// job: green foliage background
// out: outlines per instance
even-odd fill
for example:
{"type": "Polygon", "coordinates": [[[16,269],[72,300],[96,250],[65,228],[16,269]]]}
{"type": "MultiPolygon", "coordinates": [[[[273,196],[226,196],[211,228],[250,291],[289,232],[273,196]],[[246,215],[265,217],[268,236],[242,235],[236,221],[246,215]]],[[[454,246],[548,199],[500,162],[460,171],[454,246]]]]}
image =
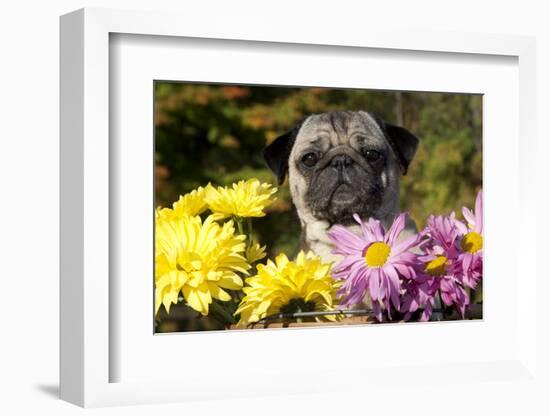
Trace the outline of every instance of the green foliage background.
{"type": "MultiPolygon", "coordinates": [[[[482,183],[482,96],[470,94],[411,92],[315,88],[298,88],[178,83],[157,81],[155,85],[155,146],[156,168],[156,206],[169,206],[182,194],[207,183],[227,185],[235,181],[254,177],[276,185],[275,177],[265,165],[261,155],[264,147],[278,136],[290,129],[300,120],[309,114],[333,110],[365,110],[373,112],[390,122],[402,125],[420,138],[420,146],[407,175],[402,178],[401,207],[409,212],[420,228],[424,226],[428,214],[447,214],[454,210],[460,218],[462,205],[473,207],[475,196],[482,183]]],[[[282,251],[292,256],[297,247],[299,235],[299,223],[293,209],[287,185],[279,187],[276,202],[268,210],[268,216],[254,221],[255,237],[268,246],[268,254],[272,257],[282,251]]]]}

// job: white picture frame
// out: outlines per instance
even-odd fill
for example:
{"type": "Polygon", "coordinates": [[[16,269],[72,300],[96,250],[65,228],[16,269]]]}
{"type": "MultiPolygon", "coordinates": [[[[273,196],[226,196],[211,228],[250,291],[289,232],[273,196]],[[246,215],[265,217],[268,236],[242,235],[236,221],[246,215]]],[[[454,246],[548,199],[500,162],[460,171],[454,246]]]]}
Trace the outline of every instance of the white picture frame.
{"type": "MultiPolygon", "coordinates": [[[[394,379],[402,380],[393,388],[400,389],[406,381],[429,385],[433,377],[452,370],[455,380],[474,383],[503,380],[537,383],[536,339],[536,282],[539,277],[534,262],[522,261],[532,255],[527,242],[536,241],[535,194],[531,180],[535,167],[535,42],[533,38],[516,36],[458,33],[434,33],[417,30],[399,31],[392,28],[351,29],[328,36],[321,28],[305,31],[295,29],[280,31],[276,25],[240,27],[238,34],[229,23],[209,27],[186,16],[176,14],[98,9],[83,9],[61,17],[61,331],[61,398],[81,406],[94,406],[181,401],[214,398],[352,390],[367,384],[371,394],[382,394],[394,379]],[[231,385],[210,380],[196,368],[181,378],[164,377],[165,366],[160,366],[159,379],[113,376],[113,369],[122,358],[118,348],[113,349],[113,339],[121,336],[113,331],[117,299],[110,277],[117,265],[110,248],[113,227],[112,182],[118,159],[112,157],[110,138],[113,134],[110,103],[112,88],[110,57],[110,40],[115,34],[157,36],[156,42],[172,42],[176,39],[207,39],[246,43],[270,42],[282,51],[296,45],[308,49],[330,44],[331,50],[353,53],[368,49],[375,51],[409,51],[413,53],[433,53],[433,57],[468,56],[471,61],[483,56],[505,56],[517,60],[519,94],[515,126],[520,130],[513,135],[518,151],[507,155],[518,165],[508,170],[517,201],[511,204],[511,213],[525,231],[518,237],[517,256],[511,260],[507,278],[514,284],[519,270],[516,266],[522,263],[522,281],[528,289],[518,288],[512,311],[515,323],[511,345],[504,346],[494,359],[447,361],[437,358],[435,362],[396,360],[394,367],[389,365],[346,368],[346,378],[335,367],[308,373],[308,377],[298,380],[285,374],[285,369],[260,369],[267,379],[260,383],[248,380],[252,370],[244,368],[231,385]],[[519,140],[534,145],[519,147],[519,140]]],[[[398,336],[414,337],[419,325],[405,325],[398,335],[382,325],[370,336],[389,342],[398,336]]],[[[264,331],[258,344],[291,341],[298,331],[264,331]]],[[[496,209],[502,194],[488,187],[486,191],[488,217],[496,209]]],[[[305,330],[308,338],[319,339],[333,329],[305,330]]],[[[451,331],[479,331],[479,337],[486,328],[452,326],[451,331]]],[[[361,328],[354,328],[345,333],[349,340],[357,342],[361,328]]],[[[168,348],[177,341],[170,336],[162,336],[162,348],[168,348]]],[[[184,334],[187,342],[194,337],[213,338],[215,334],[184,334]]],[[[489,318],[482,325],[500,325],[488,309],[489,318]]],[[[242,333],[233,332],[229,342],[238,343],[242,333]]]]}

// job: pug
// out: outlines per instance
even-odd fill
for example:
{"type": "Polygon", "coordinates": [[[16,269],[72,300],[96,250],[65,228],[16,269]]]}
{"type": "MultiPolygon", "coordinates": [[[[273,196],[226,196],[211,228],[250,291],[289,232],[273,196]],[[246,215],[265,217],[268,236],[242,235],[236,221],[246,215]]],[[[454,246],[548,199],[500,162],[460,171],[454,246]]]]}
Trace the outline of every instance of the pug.
{"type": "MultiPolygon", "coordinates": [[[[291,195],[302,229],[300,249],[314,251],[324,262],[338,262],[340,257],[332,253],[333,245],[326,234],[334,224],[340,224],[360,234],[360,227],[352,217],[357,213],[363,221],[373,218],[378,219],[387,231],[399,211],[400,175],[405,175],[418,147],[419,139],[403,127],[393,125],[365,111],[335,111],[308,116],[290,131],[275,139],[264,151],[264,160],[277,177],[280,186],[287,176],[291,195]]],[[[401,238],[416,232],[416,226],[410,219],[401,238]]]]}

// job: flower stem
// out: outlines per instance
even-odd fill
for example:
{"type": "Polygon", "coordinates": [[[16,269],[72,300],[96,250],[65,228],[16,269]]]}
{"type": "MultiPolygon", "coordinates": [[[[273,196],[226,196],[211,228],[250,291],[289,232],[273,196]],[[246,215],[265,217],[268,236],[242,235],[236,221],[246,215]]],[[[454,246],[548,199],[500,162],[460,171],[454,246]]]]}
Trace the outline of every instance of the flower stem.
{"type": "Polygon", "coordinates": [[[222,306],[219,304],[215,302],[213,302],[210,307],[211,307],[212,311],[213,312],[217,314],[223,319],[223,323],[227,325],[228,324],[235,324],[236,322],[235,318],[222,306]]]}
{"type": "Polygon", "coordinates": [[[246,235],[244,232],[242,221],[243,220],[239,217],[234,217],[235,223],[236,221],[238,231],[240,235],[246,235]]]}
{"type": "Polygon", "coordinates": [[[443,302],[443,299],[441,293],[441,289],[439,289],[438,292],[439,296],[439,300],[441,312],[441,320],[444,321],[445,319],[445,306],[443,302]]]}
{"type": "Polygon", "coordinates": [[[249,216],[249,218],[247,218],[247,233],[250,245],[249,243],[249,245],[252,246],[254,241],[253,238],[253,233],[252,220],[249,216]]]}

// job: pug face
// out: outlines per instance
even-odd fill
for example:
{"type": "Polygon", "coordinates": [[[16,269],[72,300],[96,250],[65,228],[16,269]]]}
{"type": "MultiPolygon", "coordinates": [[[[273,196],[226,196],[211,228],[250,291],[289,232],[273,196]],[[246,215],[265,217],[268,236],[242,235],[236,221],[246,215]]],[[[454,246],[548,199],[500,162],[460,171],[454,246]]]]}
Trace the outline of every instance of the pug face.
{"type": "Polygon", "coordinates": [[[311,115],[296,126],[293,130],[278,138],[264,150],[265,160],[278,177],[279,183],[283,182],[287,174],[292,198],[303,224],[319,221],[326,221],[330,224],[352,224],[354,213],[365,219],[371,217],[383,219],[394,214],[398,207],[400,176],[405,173],[416,151],[418,139],[405,129],[388,124],[366,112],[341,111],[311,115]]]}

